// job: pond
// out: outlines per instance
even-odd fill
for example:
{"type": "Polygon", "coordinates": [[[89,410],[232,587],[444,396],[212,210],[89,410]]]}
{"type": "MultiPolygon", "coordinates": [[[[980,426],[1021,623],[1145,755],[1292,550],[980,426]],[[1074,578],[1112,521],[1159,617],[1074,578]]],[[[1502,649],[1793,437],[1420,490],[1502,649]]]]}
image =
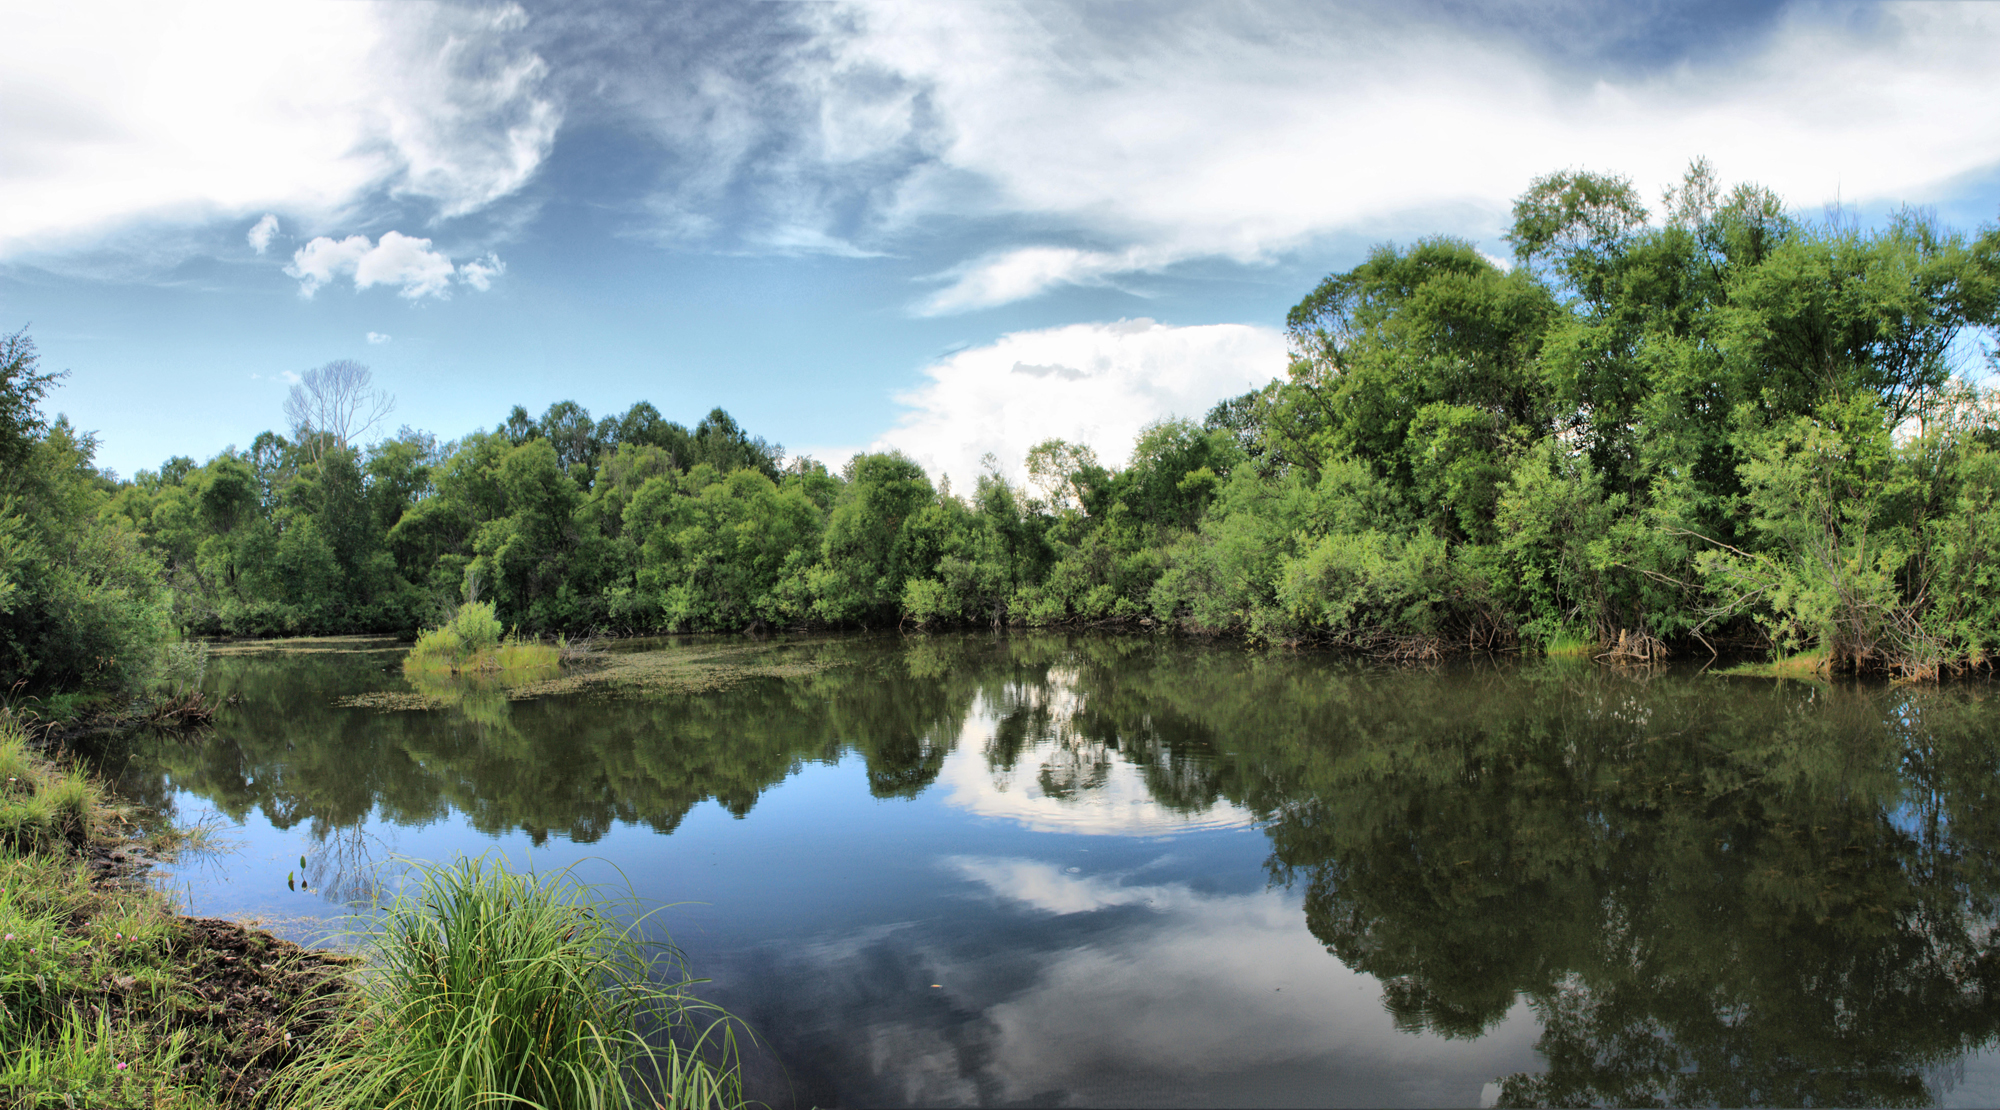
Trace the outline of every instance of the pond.
{"type": "Polygon", "coordinates": [[[167,872],[195,913],[254,917],[291,936],[321,935],[402,859],[485,852],[632,887],[711,984],[703,991],[748,1020],[769,1044],[751,1093],[775,1106],[1024,1105],[1994,1105],[2000,1097],[2000,705],[1986,681],[1927,688],[1723,678],[1689,666],[1621,671],[1578,662],[1476,660],[1424,670],[1143,637],[988,636],[682,641],[625,646],[600,673],[509,688],[412,689],[393,644],[330,640],[217,657],[207,683],[232,701],[205,735],[133,737],[104,756],[121,789],[188,820],[213,819],[236,849],[167,872]]]}

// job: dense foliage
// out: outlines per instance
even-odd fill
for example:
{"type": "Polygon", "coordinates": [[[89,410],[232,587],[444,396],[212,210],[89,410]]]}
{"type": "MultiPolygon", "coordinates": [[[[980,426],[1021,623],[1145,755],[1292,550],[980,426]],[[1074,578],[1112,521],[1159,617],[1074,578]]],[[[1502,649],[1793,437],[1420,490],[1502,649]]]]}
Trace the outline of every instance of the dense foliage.
{"type": "Polygon", "coordinates": [[[1289,313],[1290,373],[1262,390],[1145,430],[1123,470],[1060,440],[1030,450],[1028,489],[991,472],[964,494],[934,485],[917,463],[895,454],[858,455],[836,473],[750,436],[719,409],[689,430],[645,402],[600,421],[570,401],[449,443],[409,429],[367,445],[351,442],[357,407],[293,404],[295,426],[199,464],[179,457],[114,489],[89,467],[90,437],[38,421],[31,346],[14,336],[0,424],[10,460],[0,523],[0,620],[7,620],[5,678],[62,686],[122,667],[127,644],[160,625],[152,582],[170,585],[171,623],[199,635],[414,630],[478,599],[519,630],[718,630],[1122,621],[1410,656],[1475,646],[1617,645],[1638,656],[1732,639],[1915,676],[1985,660],[2000,635],[2000,467],[1993,410],[1965,374],[2000,315],[2000,228],[1969,238],[1907,211],[1875,229],[1789,217],[1769,192],[1743,185],[1726,194],[1697,162],[1653,223],[1627,181],[1572,171],[1538,179],[1516,205],[1511,268],[1451,238],[1378,248],[1361,266],[1329,277],[1289,313]]]}
{"type": "Polygon", "coordinates": [[[150,672],[170,627],[161,565],[138,530],[104,512],[115,485],[92,464],[97,441],[60,418],[44,421],[38,404],[61,375],[39,371],[36,347],[24,330],[0,338],[0,691],[32,687],[39,691],[125,685],[150,672]]]}

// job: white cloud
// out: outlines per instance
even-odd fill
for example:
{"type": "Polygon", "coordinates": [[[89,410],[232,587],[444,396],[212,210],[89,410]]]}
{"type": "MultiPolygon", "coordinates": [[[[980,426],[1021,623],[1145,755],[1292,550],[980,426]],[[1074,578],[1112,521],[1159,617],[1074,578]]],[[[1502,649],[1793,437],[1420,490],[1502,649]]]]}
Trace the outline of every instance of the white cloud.
{"type": "Polygon", "coordinates": [[[250,1],[107,0],[86,5],[10,4],[0,47],[0,108],[7,138],[0,146],[0,256],[87,247],[120,228],[141,223],[191,224],[276,210],[308,226],[333,223],[362,200],[385,191],[427,202],[444,217],[471,211],[519,188],[547,154],[560,118],[544,88],[545,62],[518,42],[524,18],[518,6],[267,4],[250,1]]]}
{"type": "Polygon", "coordinates": [[[279,230],[279,221],[275,215],[265,214],[249,231],[246,237],[248,244],[256,254],[262,255],[266,252],[272,240],[279,230]]]}
{"type": "Polygon", "coordinates": [[[413,299],[429,296],[446,297],[454,277],[482,292],[490,288],[491,279],[504,271],[504,265],[494,254],[455,267],[448,256],[432,248],[432,241],[388,230],[375,244],[360,234],[337,240],[321,235],[297,250],[284,272],[300,281],[300,296],[311,298],[321,287],[343,277],[350,277],[357,291],[380,285],[397,285],[401,296],[413,299]]]}
{"type": "MultiPolygon", "coordinates": [[[[917,304],[920,313],[961,312],[1017,300],[1063,284],[1096,284],[1201,258],[1262,263],[1330,233],[1376,239],[1444,231],[1490,240],[1506,226],[1510,201],[1537,175],[1572,165],[1632,175],[1649,200],[1696,156],[1708,156],[1729,180],[1758,180],[1808,212],[1839,194],[1850,201],[1935,201],[1968,175],[2000,164],[2000,99],[1990,95],[2000,11],[1988,5],[1902,4],[1851,10],[1799,4],[1735,37],[1730,50],[1689,38],[1687,61],[1657,66],[1554,53],[1544,38],[1378,7],[1277,3],[1119,9],[1117,18],[1084,4],[861,3],[801,8],[814,45],[794,52],[774,76],[803,106],[722,82],[682,109],[670,139],[717,180],[678,195],[711,201],[725,179],[776,223],[818,226],[864,246],[970,218],[1036,228],[940,276],[949,283],[917,304]],[[790,111],[791,133],[775,135],[779,111],[790,111]]],[[[718,206],[712,202],[683,221],[708,230],[718,206]]]]}
{"type": "Polygon", "coordinates": [[[939,315],[993,306],[1031,297],[1057,285],[1101,285],[1107,276],[1152,268],[1149,261],[1154,252],[1133,249],[1116,253],[1065,248],[1033,247],[1010,250],[971,262],[939,277],[952,280],[950,285],[922,301],[916,310],[923,315],[939,315]]]}
{"type": "Polygon", "coordinates": [[[928,382],[897,399],[909,409],[899,426],[882,436],[873,449],[901,449],[935,474],[949,474],[955,490],[969,491],[982,471],[980,457],[993,452],[1010,480],[1022,481],[1025,450],[1051,436],[1090,445],[1108,465],[1122,465],[1141,427],[1171,414],[1199,420],[1219,400],[1262,386],[1285,370],[1285,341],[1275,329],[1236,324],[1173,327],[1144,318],[1011,333],[990,344],[957,352],[924,369],[928,382]]]}
{"type": "Polygon", "coordinates": [[[490,288],[492,280],[505,273],[505,264],[494,254],[490,252],[481,258],[468,261],[457,267],[460,279],[482,293],[490,288]]]}
{"type": "Polygon", "coordinates": [[[366,341],[372,345],[378,345],[385,344],[391,341],[393,337],[389,334],[370,331],[366,333],[366,341]]]}

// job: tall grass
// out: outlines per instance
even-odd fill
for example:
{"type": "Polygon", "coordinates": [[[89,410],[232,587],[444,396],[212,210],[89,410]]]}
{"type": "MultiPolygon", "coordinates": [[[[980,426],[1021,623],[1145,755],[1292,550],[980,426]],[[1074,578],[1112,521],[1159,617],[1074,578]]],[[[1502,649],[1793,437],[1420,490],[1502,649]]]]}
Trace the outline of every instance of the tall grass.
{"type": "Polygon", "coordinates": [[[21,723],[11,712],[0,710],[0,1106],[21,1108],[100,1106],[198,1107],[215,1104],[183,1070],[191,1036],[175,1023],[177,985],[170,961],[178,922],[157,891],[95,886],[76,850],[100,833],[108,812],[103,790],[80,772],[56,766],[28,751],[21,723]]]}
{"type": "Polygon", "coordinates": [[[594,890],[565,869],[548,876],[516,874],[482,856],[446,865],[420,865],[415,889],[390,904],[371,940],[373,960],[365,979],[366,1005],[325,1049],[295,1065],[279,1078],[278,1105],[306,1108],[407,1108],[411,1110],[504,1106],[559,1110],[620,1107],[731,1107],[743,1104],[736,1019],[694,996],[679,951],[642,939],[643,916],[621,926],[594,890]]]}
{"type": "Polygon", "coordinates": [[[59,768],[35,758],[28,750],[26,732],[10,713],[0,713],[0,847],[22,853],[40,851],[63,843],[79,849],[89,840],[99,795],[82,771],[59,768]]]}

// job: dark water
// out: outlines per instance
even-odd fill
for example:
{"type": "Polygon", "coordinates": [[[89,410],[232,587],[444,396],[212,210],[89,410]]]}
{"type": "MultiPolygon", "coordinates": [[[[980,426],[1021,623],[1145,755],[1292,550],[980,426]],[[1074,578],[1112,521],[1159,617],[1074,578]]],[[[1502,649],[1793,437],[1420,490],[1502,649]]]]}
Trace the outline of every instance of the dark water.
{"type": "Polygon", "coordinates": [[[1427,1105],[1558,1104],[1910,1105],[1999,1103],[2000,705],[1985,682],[1931,689],[1726,679],[1682,669],[1633,674],[1561,663],[1470,663],[1427,672],[1132,638],[876,638],[775,642],[741,656],[794,668],[705,694],[467,698],[454,708],[387,713],[332,704],[346,694],[406,689],[394,650],[231,657],[211,665],[210,686],[242,698],[201,741],[141,739],[119,754],[125,788],[193,818],[215,812],[239,850],[173,873],[197,911],[258,916],[300,934],[366,893],[387,860],[493,850],[542,868],[572,864],[675,906],[661,916],[718,999],[751,1021],[790,1073],[762,1064],[755,1094],[775,1105],[1427,1105]]]}

